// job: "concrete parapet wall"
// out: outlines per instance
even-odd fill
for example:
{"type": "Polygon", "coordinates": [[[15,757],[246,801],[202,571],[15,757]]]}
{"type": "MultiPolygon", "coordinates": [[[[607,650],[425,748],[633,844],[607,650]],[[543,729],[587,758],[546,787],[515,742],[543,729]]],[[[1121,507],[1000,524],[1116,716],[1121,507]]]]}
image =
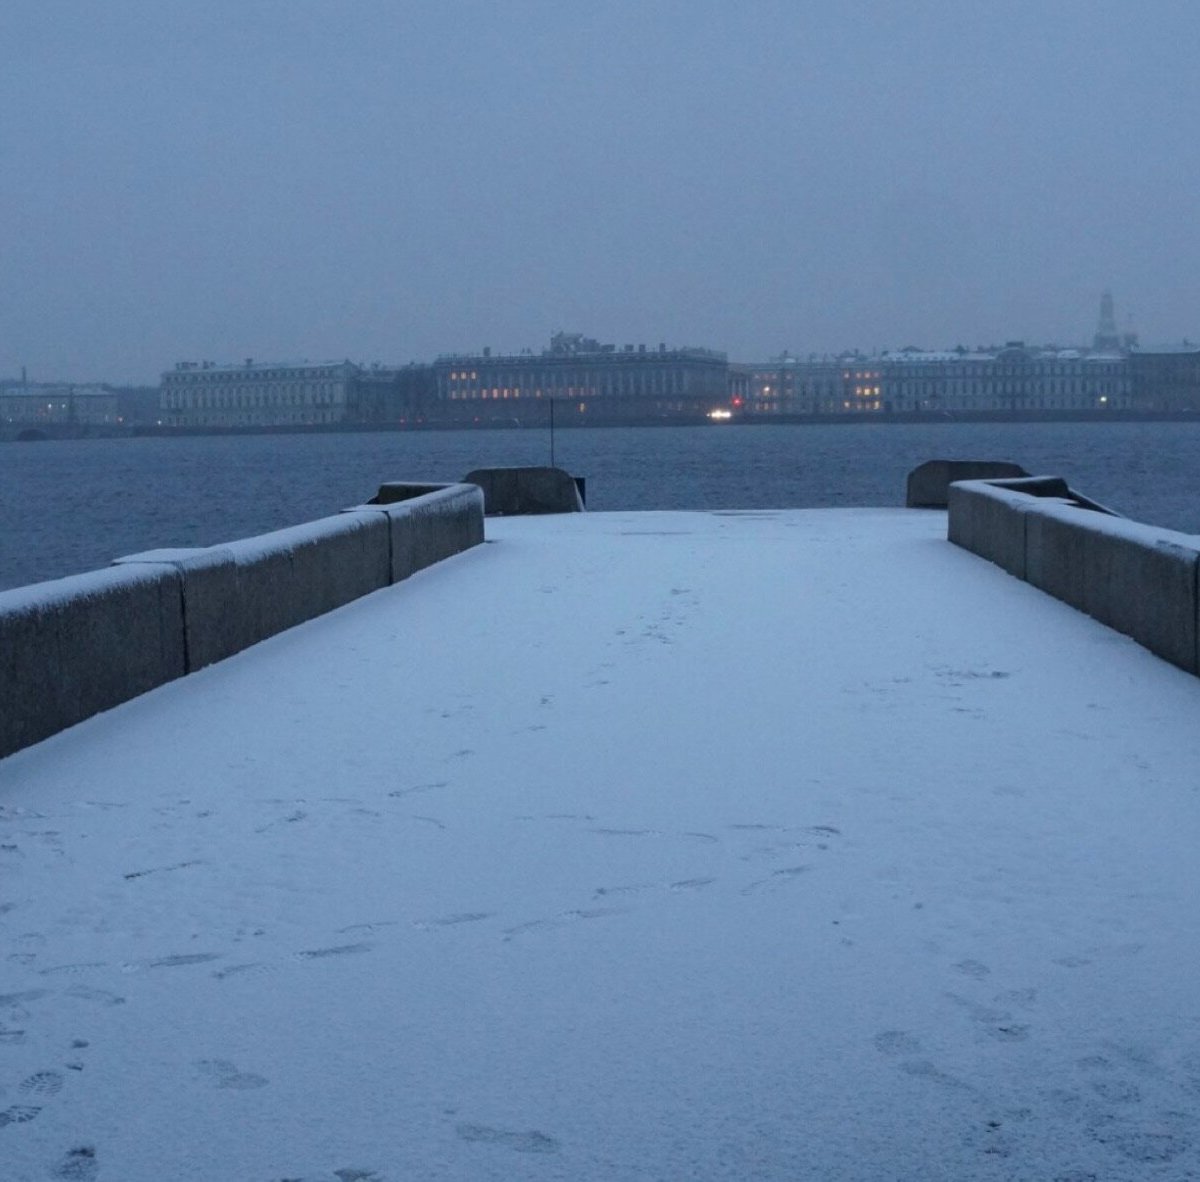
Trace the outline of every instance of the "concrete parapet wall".
{"type": "MultiPolygon", "coordinates": [[[[374,514],[346,513],[219,547],[233,558],[238,610],[233,621],[236,643],[234,652],[390,584],[390,547],[387,526],[374,514]]],[[[185,585],[185,604],[189,602],[185,585]]]]}
{"type": "Polygon", "coordinates": [[[1026,514],[1034,502],[1029,495],[990,485],[983,480],[951,484],[948,495],[949,515],[949,540],[999,565],[1010,574],[1022,579],[1026,577],[1026,514]]]}
{"type": "Polygon", "coordinates": [[[158,550],[116,560],[121,566],[168,564],[182,579],[187,666],[189,672],[228,657],[266,638],[390,584],[390,542],[387,523],[374,514],[346,513],[259,536],[198,550],[158,550]]]}
{"type": "Polygon", "coordinates": [[[363,505],[330,517],[256,537],[201,549],[157,550],[122,558],[105,570],[0,593],[0,758],[172,679],[225,658],[264,639],[405,578],[419,570],[483,541],[483,494],[475,485],[421,486],[421,492],[388,505],[363,505]]]}
{"type": "Polygon", "coordinates": [[[220,546],[204,549],[177,549],[152,551],[117,559],[114,564],[123,569],[171,569],[179,579],[183,607],[182,624],[186,672],[191,672],[233,654],[253,642],[245,639],[246,630],[242,625],[243,604],[241,600],[236,561],[229,550],[220,546]]]}
{"type": "Polygon", "coordinates": [[[1200,556],[1194,537],[1098,514],[1070,505],[1050,502],[1027,516],[1027,581],[1132,638],[1165,659],[1193,673],[1200,672],[1197,655],[1197,575],[1200,556]]]}
{"type": "Polygon", "coordinates": [[[484,541],[484,494],[477,485],[463,483],[445,486],[386,484],[381,486],[376,501],[346,512],[373,512],[382,516],[390,533],[390,579],[394,584],[434,563],[484,541]]]}
{"type": "Polygon", "coordinates": [[[912,508],[946,508],[948,504],[948,490],[954,482],[959,481],[1022,477],[1029,475],[1025,469],[1014,463],[1002,461],[950,460],[928,460],[908,473],[906,484],[906,506],[912,508]]]}
{"type": "Polygon", "coordinates": [[[181,578],[171,567],[107,568],[25,588],[0,592],[0,756],[7,755],[186,673],[181,578]]]}
{"type": "Polygon", "coordinates": [[[483,490],[486,515],[524,515],[581,512],[585,510],[579,485],[565,470],[555,467],[512,467],[473,470],[463,478],[465,483],[475,484],[483,490]]]}
{"type": "Polygon", "coordinates": [[[1043,477],[1020,480],[963,482],[951,486],[949,498],[949,539],[1135,640],[1173,664],[1192,673],[1200,673],[1200,599],[1197,588],[1200,577],[1200,544],[1195,537],[1115,517],[1072,493],[1060,479],[1043,477]]]}

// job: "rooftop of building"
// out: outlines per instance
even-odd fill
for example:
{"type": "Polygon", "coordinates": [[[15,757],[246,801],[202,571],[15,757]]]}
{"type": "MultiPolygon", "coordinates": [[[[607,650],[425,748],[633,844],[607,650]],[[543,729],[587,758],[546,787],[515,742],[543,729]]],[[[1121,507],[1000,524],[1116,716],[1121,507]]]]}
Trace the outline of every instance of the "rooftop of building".
{"type": "Polygon", "coordinates": [[[85,398],[105,396],[112,397],[116,395],[116,390],[102,384],[74,384],[70,383],[27,385],[15,383],[10,385],[0,385],[0,396],[9,397],[27,397],[35,400],[50,397],[66,397],[85,398]]]}
{"type": "Polygon", "coordinates": [[[1124,361],[1125,353],[1050,345],[1028,346],[1023,342],[1014,341],[1001,345],[973,348],[927,349],[911,346],[869,354],[860,351],[835,354],[795,356],[787,352],[760,362],[738,363],[737,368],[749,370],[777,370],[784,369],[877,367],[883,365],[919,365],[992,364],[998,361],[1026,361],[1035,362],[1058,361],[1124,361]]]}
{"type": "Polygon", "coordinates": [[[1200,344],[1193,343],[1187,340],[1176,343],[1167,343],[1143,346],[1132,350],[1132,355],[1161,355],[1194,354],[1200,353],[1200,344]]]}
{"type": "Polygon", "coordinates": [[[1023,342],[1014,342],[986,349],[966,350],[938,350],[928,351],[910,348],[882,353],[877,360],[891,364],[950,364],[955,363],[988,364],[998,362],[1096,361],[1105,362],[1121,361],[1125,356],[1119,352],[1090,350],[1052,345],[1028,346],[1023,342]]]}
{"type": "Polygon", "coordinates": [[[481,364],[488,362],[514,363],[572,359],[637,360],[668,357],[674,359],[682,357],[712,361],[727,361],[727,355],[721,351],[695,346],[669,346],[663,341],[652,347],[645,344],[606,344],[578,333],[558,332],[552,336],[548,347],[536,353],[530,348],[514,354],[495,353],[487,346],[477,353],[446,353],[438,355],[437,363],[474,362],[481,364]]]}
{"type": "Polygon", "coordinates": [[[172,369],[164,373],[164,377],[184,372],[259,373],[263,371],[342,368],[359,369],[359,365],[346,359],[321,361],[295,360],[256,361],[250,357],[239,363],[220,363],[209,361],[177,361],[172,369]]]}
{"type": "Polygon", "coordinates": [[[945,514],[901,509],[590,514],[488,521],[489,543],[0,761],[3,1119],[6,1176],[146,1179],[871,1178],[1184,1178],[1200,1172],[1200,1018],[1195,1001],[1195,835],[1200,825],[1200,683],[1113,632],[945,541],[945,514]]]}

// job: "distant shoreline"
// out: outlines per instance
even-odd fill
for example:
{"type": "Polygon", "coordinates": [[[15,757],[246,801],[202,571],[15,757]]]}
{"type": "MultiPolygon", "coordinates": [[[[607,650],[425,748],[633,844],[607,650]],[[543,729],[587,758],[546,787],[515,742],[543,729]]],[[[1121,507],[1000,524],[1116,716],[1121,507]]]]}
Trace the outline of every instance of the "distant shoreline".
{"type": "MultiPolygon", "coordinates": [[[[744,416],[714,424],[705,417],[690,418],[583,421],[567,418],[555,424],[555,430],[577,430],[701,426],[713,428],[824,425],[998,423],[1101,422],[1200,422],[1200,411],[1111,410],[977,411],[929,412],[744,416]]],[[[35,427],[25,424],[0,424],[0,443],[100,439],[251,436],[280,435],[414,433],[436,431],[549,430],[549,421],[533,422],[510,418],[470,422],[372,423],[352,422],[329,424],[259,425],[216,427],[137,424],[126,427],[50,424],[35,427]]]]}

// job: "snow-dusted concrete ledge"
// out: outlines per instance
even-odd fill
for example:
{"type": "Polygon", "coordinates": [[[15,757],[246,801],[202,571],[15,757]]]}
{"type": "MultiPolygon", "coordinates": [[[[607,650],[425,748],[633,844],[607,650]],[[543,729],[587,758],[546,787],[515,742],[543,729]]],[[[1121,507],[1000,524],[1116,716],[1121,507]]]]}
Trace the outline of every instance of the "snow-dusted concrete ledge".
{"type": "Polygon", "coordinates": [[[925,462],[909,472],[906,483],[906,506],[910,508],[947,508],[949,487],[957,481],[1010,479],[1028,477],[1029,473],[1017,464],[1005,461],[955,460],[936,459],[925,462]]]}
{"type": "Polygon", "coordinates": [[[1195,537],[1117,517],[1074,495],[1059,477],[1036,477],[1020,480],[958,482],[950,487],[948,539],[1002,567],[1006,571],[1138,641],[1157,655],[1192,673],[1200,673],[1197,582],[1200,577],[1200,548],[1195,537]]]}
{"type": "Polygon", "coordinates": [[[31,745],[80,721],[185,674],[183,603],[178,578],[168,566],[113,567],[0,593],[0,757],[31,745]]]}
{"type": "Polygon", "coordinates": [[[201,549],[158,550],[117,559],[112,568],[0,593],[0,758],[173,679],[234,654],[262,640],[389,585],[483,540],[483,494],[474,485],[459,485],[417,486],[416,496],[390,504],[358,506],[331,517],[262,535],[201,549]]]}
{"type": "Polygon", "coordinates": [[[389,535],[390,582],[398,582],[434,563],[484,542],[484,495],[481,489],[470,483],[434,486],[390,482],[381,486],[375,502],[357,507],[355,511],[380,514],[386,519],[389,535]]]}

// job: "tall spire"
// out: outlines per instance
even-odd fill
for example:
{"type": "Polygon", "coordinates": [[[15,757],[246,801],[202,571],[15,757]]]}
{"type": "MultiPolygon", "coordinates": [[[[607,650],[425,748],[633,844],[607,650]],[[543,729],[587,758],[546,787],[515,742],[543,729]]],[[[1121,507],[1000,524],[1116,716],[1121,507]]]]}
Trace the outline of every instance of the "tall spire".
{"type": "Polygon", "coordinates": [[[1098,352],[1110,352],[1120,350],[1121,342],[1115,320],[1113,299],[1110,291],[1104,291],[1101,296],[1098,326],[1093,339],[1093,349],[1098,352]]]}

